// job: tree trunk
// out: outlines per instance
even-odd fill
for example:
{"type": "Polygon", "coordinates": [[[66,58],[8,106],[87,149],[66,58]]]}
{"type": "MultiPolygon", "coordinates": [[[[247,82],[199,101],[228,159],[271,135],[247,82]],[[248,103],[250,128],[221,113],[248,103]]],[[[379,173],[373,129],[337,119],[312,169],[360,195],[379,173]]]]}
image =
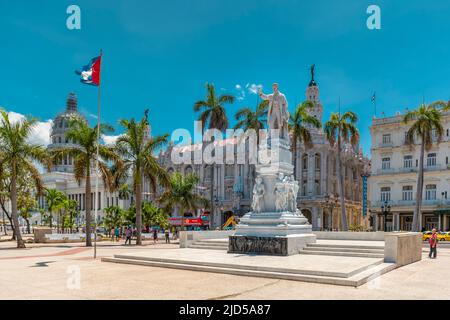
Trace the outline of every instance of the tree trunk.
{"type": "Polygon", "coordinates": [[[13,236],[11,240],[15,240],[14,226],[12,220],[11,216],[10,216],[6,210],[3,200],[0,204],[2,208],[3,212],[3,216],[4,230],[5,235],[7,235],[7,233],[5,221],[5,214],[8,219],[13,232],[13,236]]]}
{"type": "Polygon", "coordinates": [[[294,135],[293,137],[292,149],[293,153],[293,166],[294,178],[297,179],[297,139],[294,135]]]}
{"type": "Polygon", "coordinates": [[[91,214],[91,188],[90,171],[90,167],[88,164],[86,174],[86,182],[85,191],[86,195],[85,198],[86,218],[86,246],[88,247],[92,247],[91,230],[91,219],[92,221],[91,214]]]}
{"type": "Polygon", "coordinates": [[[344,178],[342,172],[341,152],[341,148],[340,135],[338,137],[338,153],[336,158],[337,162],[337,167],[338,181],[340,197],[341,213],[342,232],[343,231],[348,231],[348,226],[346,214],[345,201],[344,182],[344,178]]]}
{"type": "Polygon", "coordinates": [[[210,189],[210,205],[211,209],[210,216],[210,230],[213,230],[214,228],[214,209],[215,211],[214,204],[214,164],[211,164],[211,177],[210,182],[211,180],[210,189]]]}
{"type": "Polygon", "coordinates": [[[11,183],[11,215],[14,226],[14,229],[17,242],[17,248],[24,248],[26,247],[21,235],[19,224],[17,208],[17,196],[16,173],[14,167],[12,168],[11,183]]]}
{"type": "Polygon", "coordinates": [[[142,245],[142,238],[141,236],[142,226],[142,184],[141,175],[139,173],[139,180],[136,184],[135,196],[136,200],[136,237],[137,235],[136,244],[138,245],[142,245]]]}
{"type": "Polygon", "coordinates": [[[425,146],[423,142],[424,138],[422,136],[421,151],[420,149],[419,167],[417,184],[416,197],[416,205],[413,217],[412,230],[414,232],[420,232],[421,207],[422,203],[423,185],[423,178],[424,174],[423,171],[424,163],[423,165],[424,159],[425,146]]]}
{"type": "Polygon", "coordinates": [[[31,234],[31,231],[29,219],[25,219],[27,226],[27,233],[30,234],[31,234]]]}

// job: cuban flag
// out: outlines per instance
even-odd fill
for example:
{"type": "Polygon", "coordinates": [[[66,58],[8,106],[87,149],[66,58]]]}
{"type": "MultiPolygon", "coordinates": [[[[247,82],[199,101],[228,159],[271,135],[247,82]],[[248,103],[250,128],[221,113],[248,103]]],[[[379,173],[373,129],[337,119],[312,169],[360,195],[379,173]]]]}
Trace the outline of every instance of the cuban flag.
{"type": "Polygon", "coordinates": [[[91,85],[98,86],[100,85],[100,74],[102,54],[100,56],[93,58],[88,65],[84,66],[81,71],[76,71],[77,74],[80,75],[80,81],[83,83],[91,85]]]}

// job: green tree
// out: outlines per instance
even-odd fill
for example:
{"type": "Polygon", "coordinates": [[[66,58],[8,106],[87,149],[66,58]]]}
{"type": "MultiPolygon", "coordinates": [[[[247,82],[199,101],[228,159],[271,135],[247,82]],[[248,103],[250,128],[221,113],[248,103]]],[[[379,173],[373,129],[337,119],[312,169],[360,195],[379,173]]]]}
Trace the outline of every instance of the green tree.
{"type": "Polygon", "coordinates": [[[143,205],[142,209],[143,217],[143,223],[146,227],[157,226],[158,226],[165,229],[169,227],[169,223],[168,221],[169,215],[161,208],[156,207],[153,203],[148,202],[144,202],[143,205]]]}
{"type": "Polygon", "coordinates": [[[49,210],[48,221],[51,229],[52,227],[53,229],[53,214],[57,213],[63,206],[64,199],[66,198],[66,195],[62,192],[56,189],[46,189],[45,192],[45,199],[47,206],[48,212],[49,210]]]}
{"type": "Polygon", "coordinates": [[[142,229],[142,200],[143,178],[146,178],[155,193],[158,185],[169,186],[169,178],[166,171],[158,162],[153,153],[167,142],[168,134],[160,136],[152,137],[148,137],[147,131],[149,124],[145,116],[138,122],[134,119],[128,120],[124,119],[119,122],[126,131],[117,139],[115,147],[117,154],[121,156],[123,163],[121,168],[123,175],[131,174],[133,182],[133,189],[135,196],[136,217],[137,239],[136,241],[137,245],[142,245],[142,239],[141,235],[142,229]]]}
{"type": "Polygon", "coordinates": [[[320,128],[321,124],[319,120],[315,117],[310,115],[308,111],[314,108],[315,106],[313,102],[308,100],[298,105],[294,113],[290,115],[289,122],[289,129],[292,135],[292,145],[294,165],[294,177],[297,173],[297,163],[296,159],[297,151],[297,143],[299,142],[304,144],[306,148],[312,147],[312,139],[310,131],[310,128],[320,128]]]}
{"type": "Polygon", "coordinates": [[[25,248],[25,244],[20,233],[17,202],[18,200],[18,181],[20,173],[27,173],[30,177],[36,187],[39,194],[42,190],[42,182],[39,170],[35,167],[35,163],[40,163],[49,168],[47,153],[43,147],[30,143],[29,139],[36,124],[37,119],[28,118],[15,122],[11,122],[8,115],[5,111],[1,110],[0,129],[0,163],[7,167],[10,172],[10,187],[11,217],[13,222],[18,248],[25,248]]]}
{"type": "Polygon", "coordinates": [[[336,160],[338,180],[339,191],[340,197],[341,217],[342,231],[348,231],[348,225],[346,213],[345,203],[344,180],[342,164],[341,158],[342,144],[350,142],[353,147],[357,146],[359,142],[359,132],[356,126],[358,119],[357,115],[354,112],[348,111],[342,114],[338,113],[332,113],[329,120],[325,123],[324,130],[331,146],[334,147],[337,143],[337,151],[336,160]]]}
{"type": "MultiPolygon", "coordinates": [[[[228,127],[229,122],[226,113],[225,104],[233,104],[235,100],[235,97],[231,95],[223,95],[217,96],[215,92],[215,88],[213,84],[208,84],[207,82],[206,87],[207,91],[205,100],[200,100],[195,103],[193,108],[194,112],[201,112],[198,119],[201,123],[203,131],[207,127],[210,129],[216,129],[222,132],[224,132],[228,127]]],[[[210,194],[211,212],[210,216],[213,217],[214,213],[214,164],[212,164],[210,170],[210,194]]],[[[212,218],[210,223],[213,223],[212,218]]]]}
{"type": "Polygon", "coordinates": [[[450,104],[442,101],[437,101],[430,104],[422,104],[415,110],[410,111],[404,115],[403,120],[405,124],[412,122],[411,126],[407,132],[406,136],[405,143],[411,146],[414,145],[415,140],[414,137],[417,136],[420,140],[420,148],[419,165],[416,195],[416,206],[413,216],[412,231],[419,232],[420,230],[421,209],[422,201],[424,172],[424,152],[430,150],[433,144],[433,138],[435,137],[438,144],[442,139],[444,129],[442,125],[442,111],[446,111],[449,110],[450,104]]]}
{"type": "Polygon", "coordinates": [[[117,206],[110,206],[104,209],[105,213],[104,226],[110,230],[113,228],[120,227],[123,225],[124,221],[125,214],[124,210],[117,206]]]}
{"type": "Polygon", "coordinates": [[[175,172],[170,179],[170,186],[160,197],[159,202],[165,209],[166,212],[172,212],[176,207],[181,214],[182,218],[182,227],[184,227],[184,216],[186,211],[190,210],[194,211],[200,208],[204,208],[209,206],[209,201],[195,192],[195,188],[199,181],[198,177],[192,174],[184,176],[177,172],[175,172]]]}
{"type": "Polygon", "coordinates": [[[266,119],[269,102],[268,100],[264,100],[258,104],[255,111],[248,107],[245,107],[237,111],[234,118],[238,121],[234,127],[234,129],[241,129],[245,131],[250,130],[255,130],[257,137],[257,141],[259,145],[259,130],[264,129],[267,119],[266,119]]]}
{"type": "Polygon", "coordinates": [[[20,215],[26,222],[27,226],[27,233],[30,234],[31,232],[30,226],[30,222],[29,220],[32,216],[31,212],[36,209],[37,205],[37,202],[35,198],[31,193],[27,192],[20,192],[18,196],[18,204],[17,204],[20,215]]]}
{"type": "Polygon", "coordinates": [[[108,162],[120,165],[120,159],[113,150],[113,148],[99,143],[97,138],[98,132],[101,135],[112,132],[114,128],[105,124],[100,125],[100,133],[97,126],[91,127],[81,118],[74,117],[69,123],[69,128],[64,136],[77,145],[52,149],[52,156],[56,161],[68,155],[74,159],[74,175],[79,184],[85,180],[85,198],[86,220],[86,246],[92,246],[91,233],[92,228],[91,225],[92,220],[91,209],[92,211],[91,202],[92,202],[91,195],[92,190],[91,183],[91,175],[95,170],[95,165],[97,158],[97,147],[99,152],[99,157],[98,161],[99,167],[99,174],[103,180],[104,186],[108,189],[112,190],[112,184],[113,178],[109,169],[108,162]]]}

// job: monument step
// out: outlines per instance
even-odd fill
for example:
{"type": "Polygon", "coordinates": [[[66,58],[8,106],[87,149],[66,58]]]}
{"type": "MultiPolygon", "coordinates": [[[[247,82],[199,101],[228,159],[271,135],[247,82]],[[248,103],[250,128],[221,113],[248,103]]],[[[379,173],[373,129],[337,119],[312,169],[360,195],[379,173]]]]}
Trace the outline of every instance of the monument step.
{"type": "Polygon", "coordinates": [[[216,245],[198,244],[192,244],[188,246],[188,248],[199,249],[204,249],[221,250],[227,250],[228,248],[228,246],[216,245]]]}
{"type": "Polygon", "coordinates": [[[317,251],[311,250],[306,250],[304,249],[300,251],[300,254],[320,255],[339,256],[357,257],[378,258],[384,258],[384,253],[371,253],[351,252],[343,252],[335,251],[337,252],[331,251],[321,251],[315,250],[317,251]]]}
{"type": "Polygon", "coordinates": [[[186,264],[193,265],[214,267],[249,270],[254,270],[272,272],[291,273],[307,275],[324,276],[329,277],[348,278],[369,268],[371,268],[383,263],[383,259],[376,260],[376,261],[364,266],[348,272],[321,271],[315,270],[300,270],[289,268],[266,266],[249,265],[214,262],[198,261],[185,259],[171,258],[160,258],[144,256],[124,255],[114,255],[114,258],[120,259],[142,261],[160,262],[178,264],[182,265],[186,264]]]}
{"type": "Polygon", "coordinates": [[[102,262],[108,262],[128,264],[155,267],[172,268],[186,270],[207,272],[229,274],[241,276],[249,276],[299,281],[348,286],[352,286],[356,287],[361,285],[372,279],[396,268],[396,265],[391,263],[381,263],[365,269],[359,273],[355,274],[348,278],[314,275],[301,274],[289,272],[285,272],[267,271],[214,266],[206,265],[200,265],[189,263],[180,263],[146,260],[140,260],[134,259],[113,257],[115,258],[102,258],[102,262]]]}
{"type": "Polygon", "coordinates": [[[335,247],[317,247],[311,246],[307,246],[302,250],[315,251],[338,252],[348,252],[369,253],[375,253],[384,254],[384,249],[365,249],[355,248],[335,247]]]}
{"type": "Polygon", "coordinates": [[[316,243],[315,243],[308,244],[308,247],[327,248],[341,248],[360,249],[375,249],[384,250],[384,246],[376,245],[372,246],[368,245],[358,245],[352,244],[354,245],[346,244],[326,244],[316,243]]]}
{"type": "Polygon", "coordinates": [[[219,245],[228,246],[228,239],[225,240],[227,241],[215,240],[201,240],[193,241],[192,244],[206,244],[219,245]]]}

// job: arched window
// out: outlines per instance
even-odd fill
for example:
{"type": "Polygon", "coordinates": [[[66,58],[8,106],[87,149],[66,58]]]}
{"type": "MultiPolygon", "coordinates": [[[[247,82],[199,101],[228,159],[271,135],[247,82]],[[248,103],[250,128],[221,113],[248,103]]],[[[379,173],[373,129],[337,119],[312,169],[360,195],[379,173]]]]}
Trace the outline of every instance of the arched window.
{"type": "Polygon", "coordinates": [[[303,171],[307,171],[308,169],[308,158],[307,154],[304,154],[302,157],[302,169],[303,171]]]}
{"type": "Polygon", "coordinates": [[[320,171],[321,169],[321,155],[318,153],[316,153],[315,156],[315,171],[320,171]]]}

